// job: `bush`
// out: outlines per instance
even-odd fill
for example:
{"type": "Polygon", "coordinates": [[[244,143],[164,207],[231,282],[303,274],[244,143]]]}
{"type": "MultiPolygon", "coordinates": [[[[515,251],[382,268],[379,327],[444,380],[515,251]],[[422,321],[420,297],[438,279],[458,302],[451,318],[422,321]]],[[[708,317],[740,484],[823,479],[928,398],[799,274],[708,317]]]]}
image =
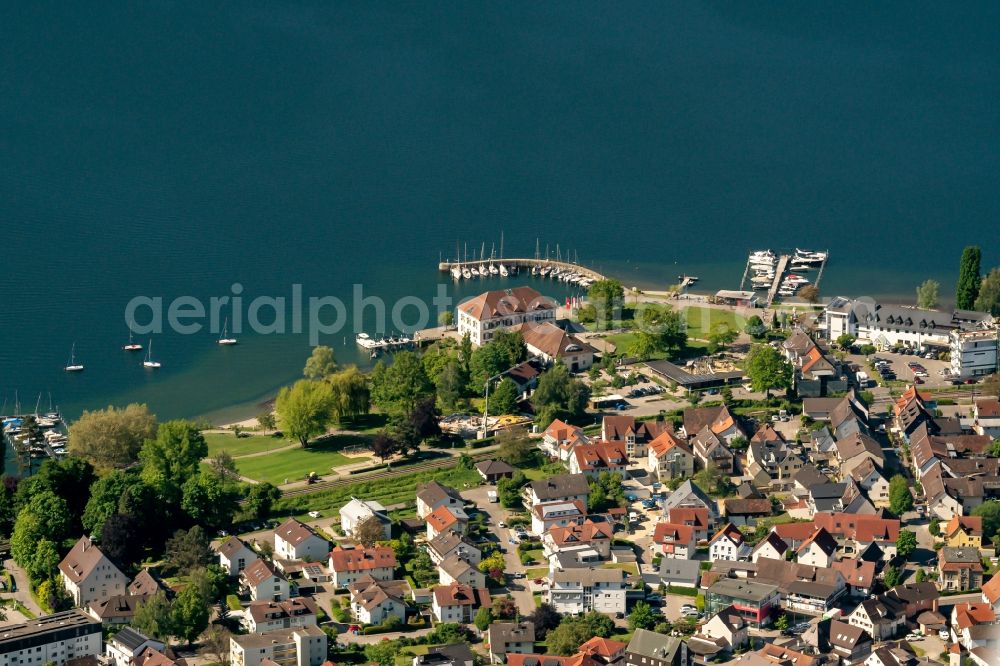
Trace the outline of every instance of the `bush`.
{"type": "Polygon", "coordinates": [[[226,603],[229,609],[233,611],[238,611],[242,609],[241,603],[237,595],[231,594],[226,596],[226,603]]]}

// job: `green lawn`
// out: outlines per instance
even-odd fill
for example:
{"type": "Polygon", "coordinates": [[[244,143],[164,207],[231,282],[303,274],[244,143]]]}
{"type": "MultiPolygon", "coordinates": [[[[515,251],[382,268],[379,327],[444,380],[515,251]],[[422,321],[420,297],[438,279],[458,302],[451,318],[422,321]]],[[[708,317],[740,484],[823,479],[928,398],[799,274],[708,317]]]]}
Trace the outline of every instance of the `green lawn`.
{"type": "Polygon", "coordinates": [[[466,488],[481,485],[482,479],[474,469],[468,470],[457,467],[440,470],[416,472],[386,480],[365,481],[360,480],[356,483],[310,494],[279,500],[275,508],[277,515],[289,514],[298,516],[313,510],[322,512],[338,510],[354,496],[377,501],[386,506],[408,502],[415,502],[416,487],[433,479],[461,490],[466,488]]]}
{"type": "Polygon", "coordinates": [[[710,308],[694,307],[688,307],[684,309],[685,318],[687,322],[689,338],[695,338],[706,339],[718,326],[725,325],[732,330],[741,331],[743,327],[740,322],[737,322],[736,315],[734,311],[710,308]]]}
{"type": "Polygon", "coordinates": [[[237,459],[237,467],[241,475],[260,481],[266,481],[276,485],[289,481],[302,480],[309,471],[321,475],[331,472],[331,468],[364,461],[364,457],[351,457],[343,455],[340,450],[350,446],[367,444],[367,438],[347,435],[340,435],[329,438],[318,444],[314,444],[306,448],[295,448],[268,455],[237,459]]]}
{"type": "Polygon", "coordinates": [[[638,566],[634,563],[628,563],[608,562],[603,565],[603,568],[610,569],[620,569],[631,575],[638,576],[638,566]]]}
{"type": "Polygon", "coordinates": [[[209,458],[225,450],[233,457],[275,449],[287,446],[293,443],[289,440],[269,436],[255,435],[237,438],[231,433],[204,433],[208,449],[209,458]]]}

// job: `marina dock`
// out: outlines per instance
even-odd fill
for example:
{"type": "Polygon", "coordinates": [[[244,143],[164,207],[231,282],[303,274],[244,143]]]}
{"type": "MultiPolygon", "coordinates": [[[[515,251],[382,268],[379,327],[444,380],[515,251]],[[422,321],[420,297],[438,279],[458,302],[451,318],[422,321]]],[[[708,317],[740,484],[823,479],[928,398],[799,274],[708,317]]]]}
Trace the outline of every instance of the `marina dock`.
{"type": "Polygon", "coordinates": [[[562,273],[574,273],[594,281],[605,279],[605,276],[597,271],[575,263],[551,259],[513,258],[493,259],[482,259],[463,261],[441,261],[438,265],[439,272],[450,273],[453,268],[458,268],[459,270],[486,267],[502,263],[508,267],[514,267],[521,271],[530,271],[535,267],[551,269],[557,269],[562,273]]]}
{"type": "Polygon", "coordinates": [[[768,308],[772,305],[779,290],[791,259],[791,255],[786,254],[782,254],[779,258],[773,282],[769,289],[766,304],[768,308]]]}

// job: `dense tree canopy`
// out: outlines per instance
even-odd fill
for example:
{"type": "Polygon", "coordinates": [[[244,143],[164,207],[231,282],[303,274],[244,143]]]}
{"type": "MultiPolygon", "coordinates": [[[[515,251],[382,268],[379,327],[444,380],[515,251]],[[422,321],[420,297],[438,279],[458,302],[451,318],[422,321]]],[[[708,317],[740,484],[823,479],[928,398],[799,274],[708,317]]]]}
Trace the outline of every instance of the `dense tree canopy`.
{"type": "Polygon", "coordinates": [[[305,378],[313,380],[321,380],[326,378],[336,370],[337,366],[334,350],[327,346],[320,345],[313,348],[312,352],[304,367],[303,374],[305,378]]]}
{"type": "Polygon", "coordinates": [[[99,468],[107,468],[124,467],[137,461],[143,442],[154,437],[157,429],[156,418],[144,404],[131,404],[123,409],[109,407],[105,410],[85,411],[81,417],[69,427],[69,450],[73,455],[83,458],[99,468]]]}
{"type": "Polygon", "coordinates": [[[982,281],[980,287],[979,292],[975,300],[974,307],[977,311],[987,312],[996,317],[1000,316],[1000,268],[993,268],[982,281]]]}
{"type": "Polygon", "coordinates": [[[307,379],[297,381],[293,386],[281,388],[276,401],[276,408],[281,426],[286,434],[299,441],[302,447],[306,447],[310,439],[325,433],[332,417],[333,396],[330,384],[324,381],[307,379]]]}
{"type": "Polygon", "coordinates": [[[509,378],[503,378],[496,386],[489,397],[489,409],[492,414],[515,414],[518,410],[518,403],[520,396],[520,391],[516,383],[509,378]]]}
{"type": "Polygon", "coordinates": [[[890,479],[889,489],[890,511],[897,516],[899,516],[908,511],[912,510],[914,504],[913,497],[909,487],[909,483],[902,475],[896,474],[890,479]]]}
{"type": "Polygon", "coordinates": [[[937,307],[939,303],[939,295],[940,285],[936,280],[928,279],[919,285],[916,290],[917,298],[917,307],[927,309],[933,309],[937,307]]]}
{"type": "Polygon", "coordinates": [[[977,246],[967,246],[963,251],[960,262],[959,276],[956,287],[956,303],[958,308],[969,310],[973,309],[980,290],[981,278],[981,249],[977,246]]]}
{"type": "Polygon", "coordinates": [[[752,347],[746,358],[745,371],[754,391],[764,391],[769,397],[771,389],[786,389],[791,386],[792,378],[792,367],[775,348],[765,344],[757,344],[752,347]]]}
{"type": "Polygon", "coordinates": [[[595,320],[600,327],[607,328],[611,326],[613,321],[621,319],[624,300],[624,290],[620,282],[614,279],[604,279],[593,282],[588,289],[588,301],[594,308],[595,320]]]}
{"type": "Polygon", "coordinates": [[[585,411],[590,395],[590,390],[584,383],[574,379],[564,365],[557,364],[540,376],[537,387],[531,398],[534,406],[539,416],[538,421],[539,425],[543,427],[548,425],[554,418],[564,417],[571,418],[579,418],[585,411]]]}
{"type": "Polygon", "coordinates": [[[369,412],[370,406],[370,394],[366,378],[355,365],[347,368],[328,377],[331,388],[331,408],[334,418],[339,422],[349,421],[369,412]]]}
{"type": "Polygon", "coordinates": [[[434,386],[418,356],[414,352],[404,351],[395,354],[393,361],[389,366],[381,361],[375,366],[371,376],[371,400],[386,412],[409,413],[421,398],[433,395],[434,386]]]}
{"type": "Polygon", "coordinates": [[[176,420],[163,423],[159,426],[156,438],[145,442],[138,456],[142,462],[141,479],[157,492],[158,496],[171,506],[179,506],[181,498],[183,486],[187,480],[198,473],[200,463],[207,455],[207,444],[199,429],[190,422],[182,420],[176,420]]]}

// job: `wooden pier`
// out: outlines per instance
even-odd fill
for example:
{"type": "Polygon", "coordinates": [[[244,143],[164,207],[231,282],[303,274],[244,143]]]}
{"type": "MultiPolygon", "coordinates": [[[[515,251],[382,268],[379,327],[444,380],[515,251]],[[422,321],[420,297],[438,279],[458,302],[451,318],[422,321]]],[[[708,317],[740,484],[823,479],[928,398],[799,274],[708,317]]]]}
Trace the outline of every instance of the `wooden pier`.
{"type": "Polygon", "coordinates": [[[441,261],[438,266],[439,272],[450,273],[451,269],[457,267],[460,271],[464,268],[472,268],[487,267],[492,264],[498,267],[501,263],[508,267],[517,267],[519,272],[526,270],[530,272],[531,268],[537,266],[541,268],[558,268],[562,271],[575,273],[594,280],[600,280],[607,279],[604,275],[592,269],[570,262],[552,260],[525,258],[505,258],[501,260],[488,258],[480,260],[458,261],[441,261]]]}
{"type": "Polygon", "coordinates": [[[784,277],[791,259],[791,255],[786,254],[782,254],[779,258],[775,272],[775,276],[771,286],[768,291],[766,304],[769,308],[773,303],[781,286],[784,277]]]}

